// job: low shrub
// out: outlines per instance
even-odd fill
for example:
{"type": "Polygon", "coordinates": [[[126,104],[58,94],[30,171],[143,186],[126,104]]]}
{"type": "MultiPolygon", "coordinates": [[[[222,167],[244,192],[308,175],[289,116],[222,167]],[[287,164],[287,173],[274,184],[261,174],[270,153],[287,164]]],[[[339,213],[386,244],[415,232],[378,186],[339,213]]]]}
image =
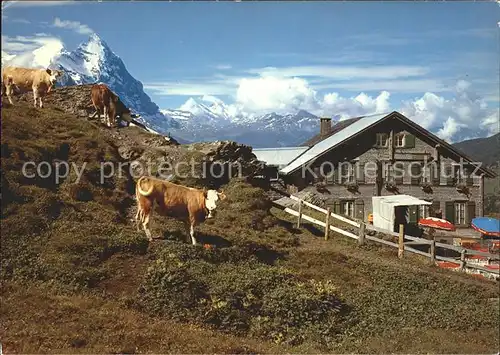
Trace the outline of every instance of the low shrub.
{"type": "Polygon", "coordinates": [[[261,263],[250,248],[235,247],[209,250],[173,243],[158,252],[158,258],[149,268],[139,292],[138,305],[148,312],[183,321],[189,320],[235,334],[250,335],[293,345],[303,343],[308,337],[315,337],[325,343],[330,342],[341,327],[344,307],[337,297],[335,288],[329,283],[300,280],[291,272],[281,267],[261,263]]]}
{"type": "Polygon", "coordinates": [[[267,244],[276,247],[291,247],[300,245],[298,237],[289,232],[285,227],[282,221],[273,216],[270,212],[272,205],[270,200],[263,189],[254,186],[242,180],[237,179],[233,179],[226,185],[222,187],[227,197],[228,198],[217,205],[216,216],[213,220],[208,220],[199,228],[202,232],[226,238],[235,244],[246,243],[249,241],[261,244],[267,244]]]}

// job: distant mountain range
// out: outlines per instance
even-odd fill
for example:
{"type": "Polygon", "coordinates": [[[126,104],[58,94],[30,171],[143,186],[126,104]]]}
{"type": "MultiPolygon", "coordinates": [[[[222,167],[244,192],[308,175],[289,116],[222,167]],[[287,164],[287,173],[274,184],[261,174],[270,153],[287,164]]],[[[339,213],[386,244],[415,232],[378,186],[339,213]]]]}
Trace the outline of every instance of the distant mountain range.
{"type": "Polygon", "coordinates": [[[484,138],[479,138],[468,140],[453,144],[457,148],[475,160],[483,163],[489,166],[500,166],[500,133],[498,133],[490,137],[484,138]]]}
{"type": "Polygon", "coordinates": [[[311,113],[301,110],[295,113],[279,114],[274,112],[259,116],[246,117],[229,115],[228,107],[221,101],[207,102],[191,98],[178,110],[161,110],[165,116],[179,123],[179,126],[171,128],[172,135],[185,140],[192,141],[233,140],[256,147],[265,147],[299,145],[319,131],[319,118],[311,113]]]}

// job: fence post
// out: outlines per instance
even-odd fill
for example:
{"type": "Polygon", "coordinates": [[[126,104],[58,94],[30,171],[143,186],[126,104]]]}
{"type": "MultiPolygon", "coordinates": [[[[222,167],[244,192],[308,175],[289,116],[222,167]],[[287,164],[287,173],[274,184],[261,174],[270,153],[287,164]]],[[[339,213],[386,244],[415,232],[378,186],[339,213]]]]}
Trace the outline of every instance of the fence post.
{"type": "Polygon", "coordinates": [[[400,224],[399,229],[399,243],[398,254],[398,258],[402,259],[404,254],[404,225],[402,224],[400,224]]]}
{"type": "Polygon", "coordinates": [[[298,228],[300,228],[301,221],[302,215],[302,200],[299,200],[298,212],[297,227],[298,228]]]}
{"type": "Polygon", "coordinates": [[[461,251],[460,262],[460,270],[463,271],[465,270],[466,261],[465,260],[466,253],[466,249],[462,249],[461,251]]]}
{"type": "Polygon", "coordinates": [[[325,220],[325,240],[328,240],[329,236],[330,225],[330,221],[331,207],[328,207],[327,210],[327,212],[325,220]]]}
{"type": "Polygon", "coordinates": [[[366,227],[365,222],[361,221],[360,224],[358,239],[358,244],[360,245],[364,245],[365,241],[365,229],[366,227]]]}
{"type": "Polygon", "coordinates": [[[435,239],[433,236],[433,238],[430,245],[430,259],[433,265],[435,262],[435,239]]]}

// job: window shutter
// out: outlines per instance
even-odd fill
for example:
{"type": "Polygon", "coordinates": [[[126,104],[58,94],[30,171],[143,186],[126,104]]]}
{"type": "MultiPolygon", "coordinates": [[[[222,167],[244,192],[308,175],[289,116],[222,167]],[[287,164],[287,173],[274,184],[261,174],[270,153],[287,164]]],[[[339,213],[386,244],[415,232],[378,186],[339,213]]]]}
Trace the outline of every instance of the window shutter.
{"type": "Polygon", "coordinates": [[[365,176],[364,167],[365,167],[364,163],[360,163],[358,164],[357,164],[355,169],[356,169],[355,173],[356,175],[356,181],[359,183],[365,183],[365,176]]]}
{"type": "Polygon", "coordinates": [[[405,148],[414,148],[415,146],[415,136],[411,134],[407,133],[405,136],[405,148]]]}
{"type": "Polygon", "coordinates": [[[453,186],[455,183],[455,171],[452,165],[448,165],[450,166],[446,166],[446,182],[448,186],[453,186]]]}
{"type": "Polygon", "coordinates": [[[340,214],[340,201],[336,200],[335,202],[334,200],[333,211],[336,214],[340,214]]]}
{"type": "Polygon", "coordinates": [[[432,182],[432,185],[440,185],[440,166],[436,163],[437,164],[430,163],[429,166],[430,181],[432,182]]]}
{"type": "Polygon", "coordinates": [[[465,180],[466,186],[473,186],[473,177],[471,169],[466,169],[468,168],[464,169],[465,176],[465,180]]]}
{"type": "Polygon", "coordinates": [[[334,166],[333,177],[332,175],[331,179],[334,184],[338,184],[339,169],[338,166],[334,166]]]}
{"type": "Polygon", "coordinates": [[[405,164],[401,162],[400,161],[397,165],[397,168],[393,168],[391,174],[394,178],[394,180],[395,184],[399,185],[403,184],[403,176],[404,174],[405,164]]]}
{"type": "Polygon", "coordinates": [[[475,218],[476,206],[474,201],[469,201],[467,204],[467,210],[466,221],[468,225],[470,225],[473,218],[475,218]]]}
{"type": "Polygon", "coordinates": [[[412,162],[411,169],[411,184],[414,185],[419,185],[422,177],[421,175],[422,173],[422,165],[420,164],[418,165],[414,163],[416,162],[412,162]]]}
{"type": "Polygon", "coordinates": [[[455,223],[455,211],[454,202],[452,201],[446,201],[445,204],[445,219],[452,223],[455,223]]]}
{"type": "Polygon", "coordinates": [[[440,201],[434,201],[436,200],[432,201],[431,209],[429,215],[432,217],[436,217],[439,212],[441,208],[441,206],[440,201]]]}
{"type": "Polygon", "coordinates": [[[409,218],[409,223],[411,223],[416,224],[418,221],[418,206],[414,205],[410,206],[408,206],[409,218]]]}
{"type": "Polygon", "coordinates": [[[364,201],[362,200],[356,200],[355,203],[355,210],[356,208],[355,214],[356,218],[363,220],[364,220],[364,201]]]}
{"type": "Polygon", "coordinates": [[[313,181],[316,182],[320,182],[322,180],[321,177],[320,168],[318,167],[314,167],[316,168],[313,168],[314,175],[313,176],[313,181]]]}

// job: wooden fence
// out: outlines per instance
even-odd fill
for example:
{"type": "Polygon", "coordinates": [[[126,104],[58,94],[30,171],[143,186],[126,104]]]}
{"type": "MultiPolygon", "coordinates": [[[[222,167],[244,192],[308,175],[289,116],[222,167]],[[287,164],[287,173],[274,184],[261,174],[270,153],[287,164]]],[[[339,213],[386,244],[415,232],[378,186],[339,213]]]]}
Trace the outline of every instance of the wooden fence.
{"type": "Polygon", "coordinates": [[[414,253],[429,258],[432,263],[439,261],[445,261],[454,263],[459,265],[459,269],[465,272],[467,268],[478,270],[489,273],[496,277],[500,276],[499,270],[489,269],[483,266],[474,264],[473,262],[467,260],[467,256],[475,255],[485,257],[491,260],[500,260],[499,254],[495,254],[464,248],[462,247],[411,236],[405,235],[403,225],[400,225],[399,233],[386,230],[375,227],[373,225],[355,221],[345,217],[331,212],[330,208],[325,209],[303,200],[293,195],[289,195],[286,197],[298,202],[298,210],[293,209],[274,202],[276,207],[291,215],[297,217],[296,225],[298,229],[303,221],[307,221],[323,227],[325,232],[324,236],[327,241],[330,235],[330,230],[347,237],[357,240],[359,245],[363,245],[367,240],[398,248],[398,257],[403,258],[405,252],[414,253]],[[325,215],[325,220],[322,221],[304,214],[303,209],[304,205],[325,215]],[[436,250],[438,248],[452,250],[460,254],[460,258],[453,258],[437,255],[436,250]],[[367,230],[377,232],[397,238],[397,242],[382,239],[366,234],[367,230]],[[333,220],[340,221],[357,229],[358,233],[354,233],[332,225],[333,220]],[[417,245],[424,245],[428,246],[428,253],[414,248],[417,245]]]}

